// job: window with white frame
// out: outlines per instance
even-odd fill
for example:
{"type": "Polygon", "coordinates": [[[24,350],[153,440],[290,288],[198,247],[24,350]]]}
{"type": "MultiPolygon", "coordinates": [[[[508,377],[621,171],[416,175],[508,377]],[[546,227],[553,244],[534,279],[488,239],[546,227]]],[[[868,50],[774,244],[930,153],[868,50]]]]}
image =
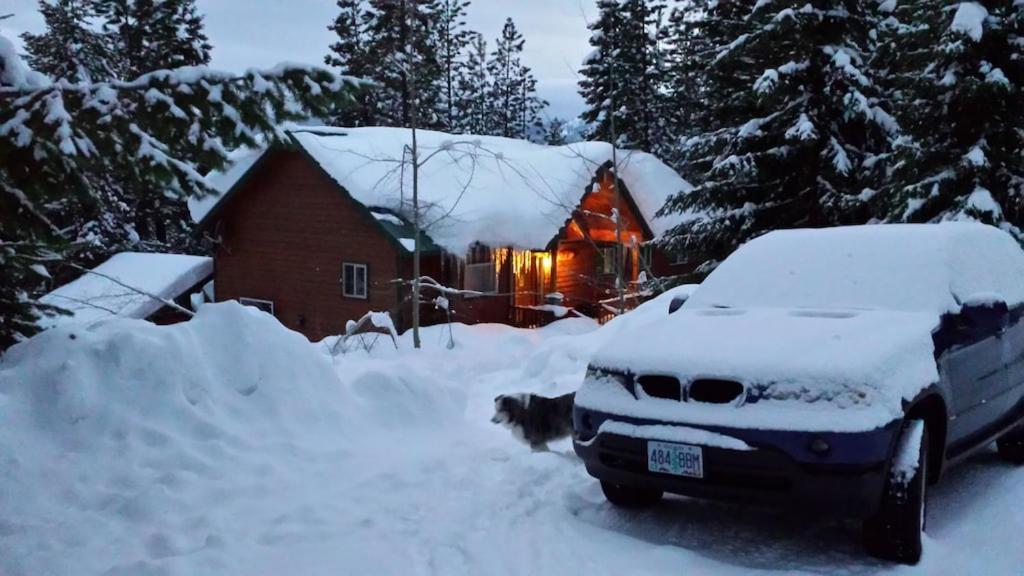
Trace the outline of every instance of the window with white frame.
{"type": "Polygon", "coordinates": [[[364,264],[344,262],[342,266],[342,276],[341,278],[342,290],[343,297],[364,299],[368,299],[368,267],[364,264]]]}
{"type": "Polygon", "coordinates": [[[474,291],[484,293],[493,293],[497,292],[497,286],[496,269],[494,261],[465,265],[464,280],[464,286],[466,290],[474,291]]]}
{"type": "Polygon", "coordinates": [[[274,315],[274,303],[271,301],[252,298],[240,297],[238,300],[240,304],[257,308],[269,314],[274,315]]]}

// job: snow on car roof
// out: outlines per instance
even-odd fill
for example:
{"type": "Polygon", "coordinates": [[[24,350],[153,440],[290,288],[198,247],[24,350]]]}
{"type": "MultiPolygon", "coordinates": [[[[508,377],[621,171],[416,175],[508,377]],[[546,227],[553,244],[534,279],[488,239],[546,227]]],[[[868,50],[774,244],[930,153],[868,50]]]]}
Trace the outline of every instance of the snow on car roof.
{"type": "Polygon", "coordinates": [[[150,297],[125,287],[105,277],[115,278],[124,284],[166,299],[173,299],[211,275],[213,271],[212,259],[207,257],[173,254],[123,252],[115,255],[93,269],[97,274],[86,273],[76,280],[58,288],[41,298],[41,302],[69,310],[74,315],[47,317],[40,321],[42,325],[49,327],[70,322],[88,322],[115,317],[145,319],[165,305],[150,297]]]}
{"type": "Polygon", "coordinates": [[[994,227],[975,223],[952,222],[939,224],[870,225],[823,229],[808,229],[771,232],[742,246],[711,274],[685,306],[847,308],[945,312],[958,310],[963,302],[982,294],[998,294],[1011,305],[1024,303],[1024,257],[1018,244],[1006,233],[994,227]]]}
{"type": "MultiPolygon", "coordinates": [[[[421,206],[427,206],[425,222],[437,222],[426,231],[433,240],[453,253],[463,253],[472,243],[533,249],[544,248],[571,215],[601,166],[612,160],[612,147],[607,143],[585,142],[555,147],[520,140],[490,136],[456,135],[421,129],[416,133],[422,161],[419,190],[421,206]]],[[[407,213],[412,191],[410,166],[401,162],[411,141],[411,130],[400,128],[372,127],[368,128],[297,128],[290,131],[296,143],[357,201],[368,207],[382,207],[402,213],[407,213]]],[[[680,214],[656,218],[656,213],[672,195],[692,187],[673,170],[652,155],[640,151],[618,150],[619,175],[651,230],[657,238],[686,218],[680,214]]],[[[229,171],[211,174],[209,182],[223,194],[257,159],[242,153],[229,171]]],[[[217,204],[218,196],[190,202],[193,218],[198,222],[217,204]]]]}

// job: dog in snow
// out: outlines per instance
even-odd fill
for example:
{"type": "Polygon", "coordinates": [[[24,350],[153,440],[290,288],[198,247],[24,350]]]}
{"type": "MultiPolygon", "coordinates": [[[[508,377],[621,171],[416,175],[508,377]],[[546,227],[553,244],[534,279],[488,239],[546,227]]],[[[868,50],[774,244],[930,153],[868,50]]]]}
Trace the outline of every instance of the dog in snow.
{"type": "Polygon", "coordinates": [[[547,443],[572,436],[572,411],[575,393],[570,393],[554,398],[549,398],[533,394],[498,395],[494,400],[495,413],[491,420],[494,424],[501,424],[512,430],[513,435],[537,451],[547,450],[547,443]]]}

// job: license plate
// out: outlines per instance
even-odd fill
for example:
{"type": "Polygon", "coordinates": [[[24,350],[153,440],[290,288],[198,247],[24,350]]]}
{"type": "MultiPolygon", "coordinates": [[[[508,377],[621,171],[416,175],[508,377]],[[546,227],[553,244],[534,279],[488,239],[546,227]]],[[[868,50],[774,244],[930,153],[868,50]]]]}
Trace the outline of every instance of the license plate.
{"type": "Polygon", "coordinates": [[[648,467],[649,471],[695,478],[704,478],[702,448],[698,446],[649,441],[647,446],[648,456],[648,467]]]}

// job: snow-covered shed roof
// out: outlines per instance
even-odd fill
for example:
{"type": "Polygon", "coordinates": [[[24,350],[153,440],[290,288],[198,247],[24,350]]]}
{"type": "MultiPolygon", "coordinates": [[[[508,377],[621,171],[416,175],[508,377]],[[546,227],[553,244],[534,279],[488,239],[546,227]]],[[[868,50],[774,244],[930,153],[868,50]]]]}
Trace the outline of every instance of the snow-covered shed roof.
{"type": "MultiPolygon", "coordinates": [[[[431,224],[427,231],[432,240],[452,253],[463,253],[472,243],[523,248],[543,248],[555,237],[589,189],[600,169],[613,161],[613,146],[599,142],[585,142],[556,147],[492,136],[455,135],[421,129],[416,133],[421,161],[419,195],[421,207],[426,207],[425,223],[431,224]]],[[[403,160],[411,143],[410,129],[374,127],[370,128],[302,128],[289,131],[295,143],[338,184],[365,207],[380,207],[408,215],[412,192],[411,166],[403,160]]],[[[670,196],[692,188],[683,178],[653,155],[639,151],[617,150],[618,174],[648,227],[657,238],[684,219],[683,215],[655,216],[670,196]]],[[[234,164],[227,172],[211,174],[209,181],[221,194],[189,202],[194,220],[202,222],[257,161],[260,153],[239,153],[234,164]]]]}
{"type": "Polygon", "coordinates": [[[136,289],[169,300],[173,299],[213,275],[213,261],[208,257],[174,254],[124,252],[116,254],[90,272],[42,297],[41,302],[69,310],[73,315],[46,318],[40,322],[48,327],[69,322],[89,322],[114,317],[145,319],[163,307],[162,302],[119,284],[110,278],[136,289]]]}

